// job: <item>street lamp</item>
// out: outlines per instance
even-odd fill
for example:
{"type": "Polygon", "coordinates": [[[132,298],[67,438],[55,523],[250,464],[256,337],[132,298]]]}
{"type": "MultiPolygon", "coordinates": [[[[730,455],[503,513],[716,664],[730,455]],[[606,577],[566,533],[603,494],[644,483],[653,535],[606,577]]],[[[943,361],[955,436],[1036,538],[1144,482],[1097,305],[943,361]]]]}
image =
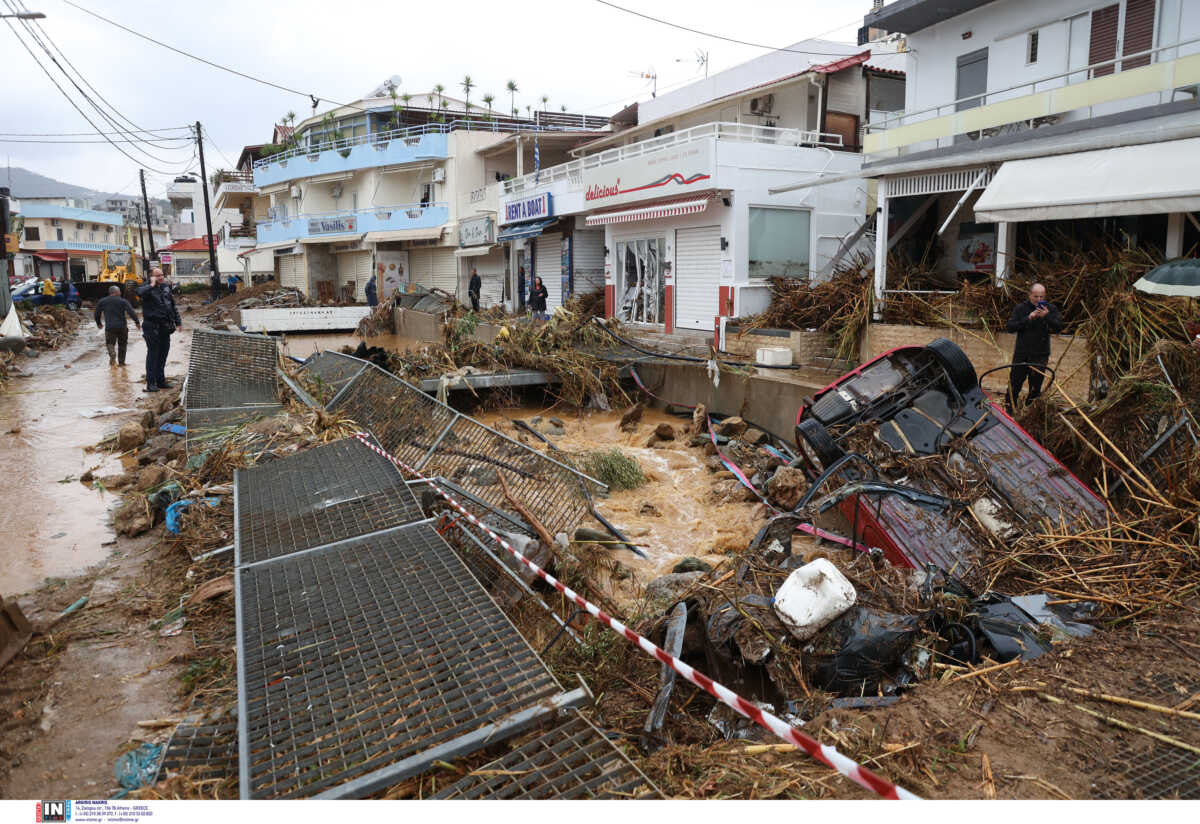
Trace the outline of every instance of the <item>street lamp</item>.
{"type": "Polygon", "coordinates": [[[45,19],[46,15],[41,12],[21,12],[13,14],[0,14],[0,18],[13,18],[23,20],[45,19]]]}

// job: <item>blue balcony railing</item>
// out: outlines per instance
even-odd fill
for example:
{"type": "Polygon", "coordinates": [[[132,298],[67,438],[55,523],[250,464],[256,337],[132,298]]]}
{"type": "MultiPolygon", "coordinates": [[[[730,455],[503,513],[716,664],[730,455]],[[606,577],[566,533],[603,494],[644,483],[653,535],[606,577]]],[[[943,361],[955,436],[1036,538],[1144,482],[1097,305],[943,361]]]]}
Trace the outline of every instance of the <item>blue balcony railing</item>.
{"type": "Polygon", "coordinates": [[[257,240],[260,245],[324,236],[336,236],[381,231],[436,228],[445,224],[449,218],[449,204],[444,202],[433,202],[428,204],[404,204],[322,213],[305,213],[287,219],[259,222],[257,226],[257,240]]]}
{"type": "Polygon", "coordinates": [[[125,248],[119,244],[95,242],[69,241],[47,240],[44,245],[49,250],[68,250],[91,251],[106,251],[117,250],[125,248]]]}

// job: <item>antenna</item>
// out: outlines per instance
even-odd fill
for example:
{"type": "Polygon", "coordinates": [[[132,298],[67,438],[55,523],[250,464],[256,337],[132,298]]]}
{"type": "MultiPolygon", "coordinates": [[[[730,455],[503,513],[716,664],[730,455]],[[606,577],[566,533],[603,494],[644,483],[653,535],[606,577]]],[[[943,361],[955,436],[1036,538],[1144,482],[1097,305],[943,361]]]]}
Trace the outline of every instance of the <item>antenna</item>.
{"type": "MultiPolygon", "coordinates": [[[[698,48],[695,53],[695,61],[698,66],[703,68],[706,80],[708,78],[709,52],[698,48]]],[[[674,61],[678,63],[686,62],[685,59],[679,58],[674,61]]]]}
{"type": "Polygon", "coordinates": [[[652,97],[656,97],[657,85],[657,74],[652,66],[647,71],[636,71],[629,73],[633,76],[642,79],[650,80],[652,83],[652,97]]]}

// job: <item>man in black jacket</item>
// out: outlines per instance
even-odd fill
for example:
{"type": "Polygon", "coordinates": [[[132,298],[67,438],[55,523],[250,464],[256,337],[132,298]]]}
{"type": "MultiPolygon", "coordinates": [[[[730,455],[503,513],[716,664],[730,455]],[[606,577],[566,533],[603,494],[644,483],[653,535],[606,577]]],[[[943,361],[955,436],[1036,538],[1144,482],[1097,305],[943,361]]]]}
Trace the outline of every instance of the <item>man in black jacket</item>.
{"type": "Polygon", "coordinates": [[[151,271],[151,282],[139,288],[138,294],[142,302],[143,314],[143,332],[147,347],[146,367],[147,393],[169,388],[164,372],[170,345],[170,336],[182,323],[174,302],[170,287],[166,282],[161,269],[156,268],[151,271]]]}
{"type": "Polygon", "coordinates": [[[481,279],[475,267],[472,266],[468,289],[468,294],[473,311],[478,312],[480,307],[481,279]]]}
{"type": "Polygon", "coordinates": [[[136,327],[139,322],[137,315],[131,304],[121,296],[121,287],[114,285],[109,287],[109,294],[97,302],[94,313],[94,319],[98,328],[105,329],[105,342],[111,365],[125,366],[128,339],[128,330],[125,320],[126,314],[132,319],[136,327]]]}
{"type": "Polygon", "coordinates": [[[1027,379],[1029,384],[1028,400],[1031,401],[1040,396],[1050,354],[1050,334],[1060,332],[1064,325],[1057,307],[1047,302],[1045,288],[1042,284],[1034,283],[1030,288],[1028,299],[1015,307],[1007,325],[1008,331],[1016,333],[1016,342],[1012,359],[1012,364],[1031,364],[1027,365],[1014,365],[1011,370],[1009,391],[1006,400],[1006,409],[1011,414],[1015,411],[1021,389],[1027,379]]]}

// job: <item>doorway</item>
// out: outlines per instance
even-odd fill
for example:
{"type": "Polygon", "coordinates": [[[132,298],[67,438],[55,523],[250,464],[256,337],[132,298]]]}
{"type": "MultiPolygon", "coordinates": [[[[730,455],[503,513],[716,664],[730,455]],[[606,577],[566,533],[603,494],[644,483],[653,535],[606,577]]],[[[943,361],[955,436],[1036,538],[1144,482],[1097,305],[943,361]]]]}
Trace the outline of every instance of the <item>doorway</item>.
{"type": "Polygon", "coordinates": [[[616,314],[622,322],[662,325],[665,320],[665,274],[663,264],[665,253],[665,237],[656,237],[617,242],[616,247],[617,272],[618,276],[616,314]]]}

